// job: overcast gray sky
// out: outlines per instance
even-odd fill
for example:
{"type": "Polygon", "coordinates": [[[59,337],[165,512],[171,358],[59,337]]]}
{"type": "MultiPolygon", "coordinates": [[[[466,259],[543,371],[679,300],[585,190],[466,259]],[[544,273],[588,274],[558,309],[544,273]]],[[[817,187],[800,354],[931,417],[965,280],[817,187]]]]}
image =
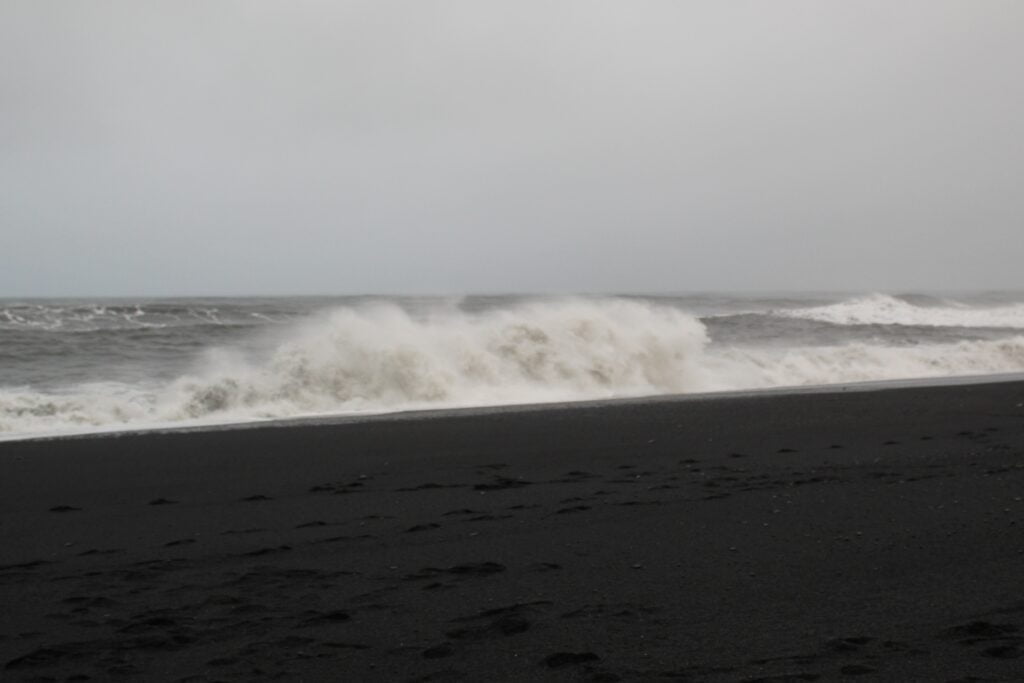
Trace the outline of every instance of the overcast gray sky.
{"type": "Polygon", "coordinates": [[[890,290],[1024,287],[1024,2],[1017,0],[579,1],[387,0],[84,1],[2,0],[0,9],[0,296],[354,293],[579,292],[798,289],[890,290]]]}

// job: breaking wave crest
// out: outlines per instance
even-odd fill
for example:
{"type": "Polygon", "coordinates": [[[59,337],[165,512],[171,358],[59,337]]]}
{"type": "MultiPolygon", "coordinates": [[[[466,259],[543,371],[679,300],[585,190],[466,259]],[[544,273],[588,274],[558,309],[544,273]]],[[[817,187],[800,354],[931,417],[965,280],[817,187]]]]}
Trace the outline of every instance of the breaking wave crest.
{"type": "Polygon", "coordinates": [[[695,317],[671,307],[624,299],[527,302],[507,309],[468,313],[452,307],[414,314],[394,304],[339,308],[289,326],[270,330],[261,344],[209,349],[191,371],[169,382],[81,384],[43,393],[28,387],[0,389],[0,433],[11,435],[241,421],[310,415],[389,411],[418,408],[525,403],[851,382],[855,381],[1024,371],[1024,335],[1006,339],[894,347],[869,344],[784,348],[711,346],[704,325],[695,317]]]}
{"type": "Polygon", "coordinates": [[[918,306],[893,296],[882,294],[874,294],[824,306],[772,311],[774,315],[812,320],[840,325],[895,325],[929,327],[971,327],[1024,329],[1024,304],[1016,304],[981,308],[952,303],[942,306],[918,306]]]}
{"type": "Polygon", "coordinates": [[[210,350],[194,371],[159,387],[104,384],[78,386],[58,395],[11,389],[0,393],[0,431],[17,432],[120,425],[145,425],[198,421],[226,421],[316,414],[567,400],[699,390],[699,358],[708,338],[698,319],[673,309],[615,300],[546,302],[470,315],[450,308],[415,316],[393,304],[338,309],[291,327],[260,352],[223,348],[210,350]]]}
{"type": "Polygon", "coordinates": [[[242,358],[224,350],[213,355],[204,373],[176,381],[172,389],[180,398],[184,416],[197,417],[211,411],[245,408],[276,413],[296,407],[303,411],[376,410],[427,405],[458,405],[536,401],[686,390],[707,335],[698,320],[678,311],[623,302],[564,302],[521,306],[511,310],[471,315],[455,311],[436,312],[417,319],[399,307],[386,305],[338,310],[296,328],[263,359],[242,358]]]}

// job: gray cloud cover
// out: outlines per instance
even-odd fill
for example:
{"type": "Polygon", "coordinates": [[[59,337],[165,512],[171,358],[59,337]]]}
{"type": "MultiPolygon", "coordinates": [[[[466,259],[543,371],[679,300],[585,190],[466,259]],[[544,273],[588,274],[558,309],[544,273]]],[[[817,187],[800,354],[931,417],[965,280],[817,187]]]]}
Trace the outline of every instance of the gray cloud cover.
{"type": "Polygon", "coordinates": [[[5,0],[0,12],[0,296],[415,292],[1019,288],[1024,175],[1024,3],[1013,0],[658,2],[305,1],[137,2],[5,0]]]}

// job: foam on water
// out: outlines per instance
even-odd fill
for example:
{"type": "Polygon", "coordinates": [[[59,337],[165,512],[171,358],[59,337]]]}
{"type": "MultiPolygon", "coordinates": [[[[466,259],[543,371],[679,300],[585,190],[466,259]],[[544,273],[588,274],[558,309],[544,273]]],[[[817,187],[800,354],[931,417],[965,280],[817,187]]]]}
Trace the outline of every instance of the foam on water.
{"type": "Polygon", "coordinates": [[[775,315],[813,320],[840,325],[893,325],[935,327],[984,327],[1024,329],[1024,304],[1017,304],[979,308],[955,302],[948,302],[942,306],[917,306],[898,298],[883,294],[873,294],[832,304],[821,306],[772,311],[775,315]]]}
{"type": "Polygon", "coordinates": [[[414,313],[394,304],[376,304],[336,308],[289,325],[263,330],[259,343],[209,348],[189,370],[168,381],[88,382],[43,391],[28,386],[0,388],[0,434],[18,435],[179,424],[219,423],[310,415],[392,411],[418,408],[510,404],[899,379],[1024,371],[1024,335],[996,339],[894,346],[871,343],[771,347],[713,345],[701,320],[672,306],[626,299],[566,299],[523,303],[507,308],[468,312],[452,306],[414,313]]]}
{"type": "Polygon", "coordinates": [[[35,330],[53,332],[79,333],[106,330],[130,330],[197,325],[242,325],[256,321],[279,322],[276,318],[257,311],[250,311],[242,315],[221,311],[216,302],[183,305],[143,302],[87,302],[69,300],[49,303],[7,302],[0,306],[0,331],[35,330]]]}
{"type": "Polygon", "coordinates": [[[759,389],[792,386],[820,385],[889,380],[965,376],[1012,373],[1024,371],[1024,335],[1005,339],[989,341],[963,341],[954,343],[907,346],[889,346],[878,344],[853,343],[835,346],[786,348],[782,349],[728,348],[707,353],[704,358],[704,371],[711,381],[706,390],[759,389]]]}

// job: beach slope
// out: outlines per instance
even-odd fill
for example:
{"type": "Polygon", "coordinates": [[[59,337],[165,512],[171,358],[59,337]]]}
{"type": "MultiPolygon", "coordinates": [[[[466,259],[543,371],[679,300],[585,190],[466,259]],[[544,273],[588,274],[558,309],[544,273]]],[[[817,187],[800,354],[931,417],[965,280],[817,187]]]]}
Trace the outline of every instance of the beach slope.
{"type": "Polygon", "coordinates": [[[125,434],[0,443],[0,679],[16,681],[150,680],[154,681],[757,680],[1020,680],[1024,660],[1024,382],[988,383],[643,400],[158,433],[125,434]]]}

